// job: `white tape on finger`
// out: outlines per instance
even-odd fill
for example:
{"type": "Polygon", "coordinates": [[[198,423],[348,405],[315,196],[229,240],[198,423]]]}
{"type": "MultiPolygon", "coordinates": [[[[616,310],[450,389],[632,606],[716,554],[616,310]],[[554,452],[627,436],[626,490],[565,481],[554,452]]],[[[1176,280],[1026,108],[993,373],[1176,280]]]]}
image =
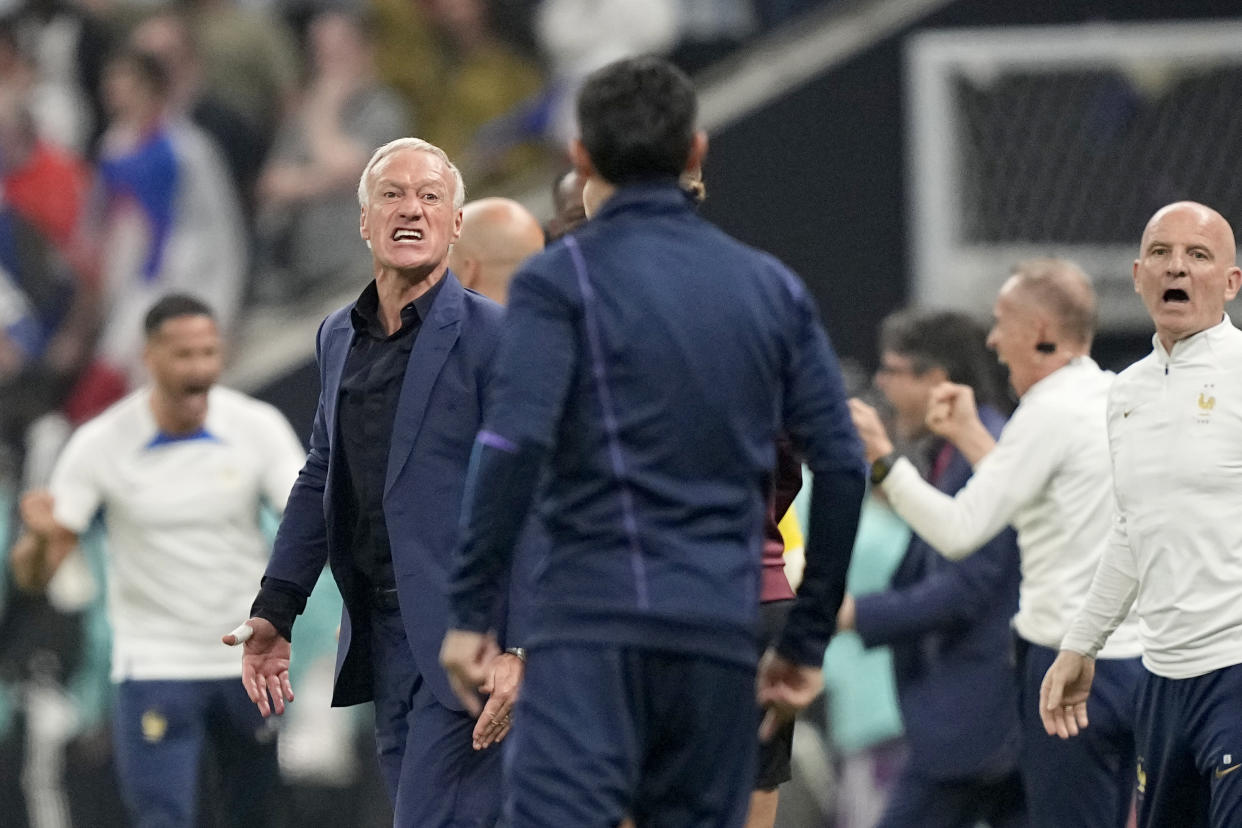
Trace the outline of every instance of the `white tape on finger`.
{"type": "Polygon", "coordinates": [[[236,638],[233,646],[242,645],[252,637],[254,632],[253,628],[247,624],[242,624],[230,633],[236,638]]]}

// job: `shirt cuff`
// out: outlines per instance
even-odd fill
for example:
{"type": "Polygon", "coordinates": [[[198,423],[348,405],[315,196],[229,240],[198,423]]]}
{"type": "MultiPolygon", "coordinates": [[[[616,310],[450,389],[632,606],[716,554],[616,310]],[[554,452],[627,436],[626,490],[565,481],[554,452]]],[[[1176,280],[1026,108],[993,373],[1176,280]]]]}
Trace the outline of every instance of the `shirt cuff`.
{"type": "Polygon", "coordinates": [[[264,577],[261,582],[261,589],[251,608],[250,616],[264,619],[272,623],[278,634],[290,642],[292,641],[292,627],[296,618],[304,609],[308,596],[297,584],[269,577],[264,577]]]}

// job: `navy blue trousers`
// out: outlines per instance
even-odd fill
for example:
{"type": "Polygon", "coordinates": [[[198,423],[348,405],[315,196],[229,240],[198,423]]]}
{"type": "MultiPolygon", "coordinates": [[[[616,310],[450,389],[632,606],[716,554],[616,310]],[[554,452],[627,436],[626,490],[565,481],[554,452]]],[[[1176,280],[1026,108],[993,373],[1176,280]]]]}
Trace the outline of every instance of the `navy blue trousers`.
{"type": "Polygon", "coordinates": [[[497,823],[501,799],[501,759],[498,745],[479,752],[472,748],[472,733],[476,722],[468,713],[442,706],[421,676],[411,651],[399,610],[373,610],[371,617],[371,633],[375,704],[375,732],[380,769],[393,803],[395,828],[489,828],[497,823]]]}
{"type": "Polygon", "coordinates": [[[544,646],[530,653],[509,749],[505,755],[506,791],[505,814],[509,828],[613,828],[628,814],[643,828],[727,828],[744,824],[755,776],[754,669],[687,654],[592,644],[544,646]]]}
{"type": "Polygon", "coordinates": [[[1232,828],[1242,825],[1242,713],[1242,665],[1235,665],[1189,679],[1167,679],[1146,672],[1139,696],[1138,719],[1139,792],[1138,825],[1142,828],[1173,826],[1180,828],[1232,828]]]}
{"type": "Polygon", "coordinates": [[[894,785],[892,796],[876,828],[905,828],[918,825],[922,828],[973,828],[983,821],[993,828],[1024,828],[1027,824],[1022,782],[1019,774],[1014,772],[994,781],[933,779],[907,766],[894,785]]]}
{"type": "Polygon", "coordinates": [[[1065,740],[1046,734],[1039,713],[1039,692],[1043,677],[1057,655],[1057,651],[1018,639],[1017,646],[1023,743],[1021,769],[1026,790],[1029,821],[1032,828],[1125,828],[1134,796],[1135,770],[1135,721],[1138,689],[1144,672],[1139,659],[1097,659],[1094,681],[1088,703],[1089,726],[1075,738],[1065,740]]]}
{"type": "Polygon", "coordinates": [[[197,796],[203,750],[209,744],[219,766],[221,785],[219,812],[237,826],[262,825],[278,776],[275,728],[265,722],[245,692],[240,677],[210,680],[130,680],[118,684],[113,729],[114,748],[122,797],[136,828],[195,828],[197,816],[197,796]]]}

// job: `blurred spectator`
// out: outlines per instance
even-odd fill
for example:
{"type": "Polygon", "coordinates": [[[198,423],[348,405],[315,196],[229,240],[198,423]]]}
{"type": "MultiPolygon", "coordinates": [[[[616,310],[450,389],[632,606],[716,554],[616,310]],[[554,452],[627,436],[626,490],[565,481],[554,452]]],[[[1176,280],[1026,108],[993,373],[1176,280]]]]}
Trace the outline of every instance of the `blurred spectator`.
{"type": "Polygon", "coordinates": [[[587,220],[582,196],[585,180],[572,168],[555,179],[552,190],[553,216],[545,226],[545,234],[549,244],[577,227],[587,220]]]}
{"type": "Polygon", "coordinates": [[[543,88],[542,74],[533,60],[500,35],[486,3],[475,0],[371,0],[378,19],[377,58],[381,77],[398,89],[415,113],[419,136],[445,147],[474,187],[481,179],[515,171],[534,156],[530,149],[509,155],[512,147],[542,133],[526,128],[524,108],[536,101],[543,88]],[[479,134],[486,125],[489,133],[479,134]]]}
{"type": "MultiPolygon", "coordinates": [[[[88,185],[88,172],[83,161],[39,138],[25,97],[17,86],[0,85],[0,410],[0,450],[4,454],[0,478],[0,492],[6,495],[31,473],[26,457],[32,423],[60,406],[88,354],[94,319],[88,281],[62,254],[74,250],[78,221],[88,185]]],[[[83,610],[94,596],[94,584],[80,558],[67,567],[46,595],[21,594],[0,577],[0,686],[14,706],[21,747],[12,765],[27,824],[35,828],[68,828],[72,823],[63,770],[67,747],[84,723],[83,710],[69,694],[68,685],[82,664],[83,610]]],[[[5,809],[0,818],[4,823],[23,814],[5,809]]],[[[8,522],[5,518],[0,539],[8,548],[8,522]]],[[[12,508],[6,496],[0,508],[12,508]]]]}
{"type": "Polygon", "coordinates": [[[103,325],[98,354],[108,367],[133,386],[143,378],[141,320],[156,297],[169,292],[187,292],[212,305],[222,328],[228,330],[236,314],[247,255],[240,207],[221,154],[204,133],[184,119],[168,120],[169,85],[160,61],[145,53],[125,51],[111,59],[105,71],[104,86],[110,121],[102,141],[99,166],[102,190],[100,239],[103,269],[103,325]]]}
{"type": "Polygon", "coordinates": [[[374,148],[408,133],[410,116],[394,90],[377,80],[371,32],[362,17],[339,11],[324,11],[312,19],[308,31],[310,77],[294,111],[281,128],[258,183],[259,245],[255,290],[260,301],[281,302],[319,290],[352,284],[359,274],[370,271],[370,255],[359,241],[357,226],[357,181],[374,148]]]}
{"type": "MultiPolygon", "coordinates": [[[[847,592],[838,617],[838,628],[856,630],[866,646],[890,645],[902,717],[911,753],[879,824],[887,828],[917,824],[928,828],[969,825],[984,820],[995,828],[1025,826],[1025,805],[1018,765],[1020,731],[1010,621],[1017,608],[1020,567],[1015,532],[1005,527],[964,561],[947,562],[920,536],[913,537],[886,591],[856,598],[847,592]]],[[[992,405],[1002,399],[993,361],[985,348],[985,329],[961,313],[906,310],[885,318],[880,337],[882,363],[875,382],[894,409],[896,430],[903,439],[915,441],[928,469],[926,480],[942,492],[956,493],[973,473],[969,461],[954,445],[928,432],[925,422],[932,388],[948,379],[974,388],[988,433],[999,434],[1006,417],[992,405]]],[[[854,398],[850,410],[872,467],[871,480],[878,486],[891,466],[893,448],[885,426],[873,408],[854,398]]]]}
{"type": "Polygon", "coordinates": [[[669,54],[676,44],[679,33],[679,12],[677,0],[544,0],[537,11],[536,32],[543,53],[552,71],[547,133],[553,144],[564,145],[574,134],[573,102],[582,80],[594,70],[623,57],[639,54],[669,54]]]}
{"type": "Polygon", "coordinates": [[[679,0],[680,21],[678,45],[672,57],[684,71],[694,73],[719,60],[736,49],[757,30],[757,22],[751,0],[679,0]]]}
{"type": "Polygon", "coordinates": [[[186,0],[186,13],[202,59],[204,87],[247,121],[262,137],[264,147],[272,137],[286,112],[297,84],[300,65],[297,42],[281,19],[253,5],[242,5],[232,0],[186,0]]]}
{"type": "Polygon", "coordinates": [[[496,36],[484,0],[422,0],[443,41],[443,72],[433,98],[422,102],[418,113],[427,125],[426,134],[455,159],[472,186],[521,171],[539,157],[542,136],[527,127],[527,111],[545,87],[539,67],[496,36]]]}
{"type": "Polygon", "coordinates": [[[8,452],[14,474],[23,466],[27,431],[35,419],[60,406],[91,353],[96,320],[95,293],[85,266],[88,258],[79,245],[79,222],[90,176],[84,161],[39,139],[24,99],[12,89],[0,87],[0,328],[0,440],[8,452]]]}
{"type": "Polygon", "coordinates": [[[96,84],[111,40],[106,29],[83,5],[59,0],[32,0],[20,5],[12,15],[0,23],[0,81],[24,86],[40,138],[80,154],[87,152],[102,128],[102,107],[96,84]]]}
{"type": "Polygon", "coordinates": [[[374,20],[374,54],[379,79],[397,91],[410,109],[418,136],[434,142],[434,137],[426,110],[434,107],[436,99],[443,93],[440,85],[445,57],[422,0],[369,0],[368,9],[374,20]]]}
{"type": "Polygon", "coordinates": [[[254,187],[268,144],[260,130],[203,85],[203,71],[199,49],[184,15],[174,9],[158,12],[140,22],[131,33],[130,44],[134,49],[151,55],[160,61],[169,78],[169,116],[188,118],[214,140],[229,165],[236,191],[247,214],[253,214],[254,187]]]}
{"type": "MultiPolygon", "coordinates": [[[[866,648],[855,632],[843,632],[832,639],[825,654],[824,673],[830,725],[829,736],[839,758],[835,828],[871,828],[878,822],[905,761],[906,750],[894,679],[892,653],[888,646],[866,648]]],[[[884,591],[903,557],[911,536],[908,528],[874,493],[864,501],[847,581],[847,593],[862,596],[884,591]]]]}

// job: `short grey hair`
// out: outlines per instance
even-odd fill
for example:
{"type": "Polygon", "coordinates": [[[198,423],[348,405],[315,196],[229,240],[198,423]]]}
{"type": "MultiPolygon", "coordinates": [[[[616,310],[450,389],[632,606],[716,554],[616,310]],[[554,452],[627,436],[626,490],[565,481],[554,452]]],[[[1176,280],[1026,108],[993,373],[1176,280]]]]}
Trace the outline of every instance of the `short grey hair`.
{"type": "Polygon", "coordinates": [[[1011,278],[1016,279],[1016,287],[1053,317],[1055,323],[1063,333],[1077,344],[1090,346],[1098,324],[1097,300],[1089,275],[1075,262],[1065,259],[1048,257],[1024,260],[1016,264],[1011,271],[1011,278]]]}
{"type": "Polygon", "coordinates": [[[400,151],[409,150],[426,152],[440,159],[451,172],[454,182],[454,190],[453,205],[455,210],[460,210],[465,202],[465,186],[461,173],[448,157],[444,150],[420,138],[402,137],[389,142],[376,149],[362,172],[358,187],[358,199],[361,207],[366,208],[368,197],[368,185],[374,169],[384,159],[400,151]]]}

